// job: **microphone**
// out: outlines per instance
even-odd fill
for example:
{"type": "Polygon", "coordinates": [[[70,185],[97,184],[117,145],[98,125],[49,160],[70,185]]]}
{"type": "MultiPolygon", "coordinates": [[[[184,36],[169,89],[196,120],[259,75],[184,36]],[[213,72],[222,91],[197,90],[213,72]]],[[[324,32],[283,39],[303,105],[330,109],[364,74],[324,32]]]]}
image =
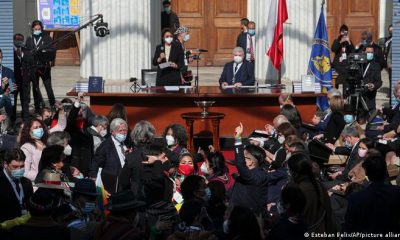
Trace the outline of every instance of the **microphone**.
{"type": "Polygon", "coordinates": [[[165,51],[164,46],[160,46],[162,47],[160,48],[163,53],[165,51]]]}
{"type": "Polygon", "coordinates": [[[208,50],[204,49],[196,49],[193,51],[200,52],[208,52],[208,50]]]}

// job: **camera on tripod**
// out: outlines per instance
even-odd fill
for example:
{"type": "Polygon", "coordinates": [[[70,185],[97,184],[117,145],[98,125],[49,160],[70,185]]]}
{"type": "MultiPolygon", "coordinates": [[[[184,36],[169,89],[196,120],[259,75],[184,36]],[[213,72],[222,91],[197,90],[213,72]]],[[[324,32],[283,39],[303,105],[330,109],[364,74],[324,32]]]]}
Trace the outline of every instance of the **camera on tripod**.
{"type": "Polygon", "coordinates": [[[366,87],[363,83],[363,64],[367,62],[367,58],[365,53],[351,53],[348,58],[349,64],[350,64],[347,70],[348,74],[348,77],[346,81],[349,83],[350,87],[350,93],[353,93],[359,91],[364,92],[366,87]]]}

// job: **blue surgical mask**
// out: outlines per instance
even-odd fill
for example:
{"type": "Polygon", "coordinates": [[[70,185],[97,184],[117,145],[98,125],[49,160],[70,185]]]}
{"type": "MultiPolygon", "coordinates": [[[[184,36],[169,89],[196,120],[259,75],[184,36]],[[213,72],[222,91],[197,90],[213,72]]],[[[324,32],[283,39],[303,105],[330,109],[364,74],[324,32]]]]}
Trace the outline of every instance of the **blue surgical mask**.
{"type": "Polygon", "coordinates": [[[164,11],[167,13],[170,13],[171,11],[171,7],[170,6],[168,7],[164,7],[164,11]]]}
{"type": "Polygon", "coordinates": [[[42,32],[41,30],[34,30],[33,33],[33,35],[39,36],[42,32]]]}
{"type": "Polygon", "coordinates": [[[345,124],[349,124],[353,122],[354,120],[354,116],[350,114],[346,114],[345,116],[344,114],[344,121],[347,123],[345,124]]]}
{"type": "Polygon", "coordinates": [[[33,138],[37,139],[41,139],[43,137],[44,133],[44,132],[43,128],[35,128],[37,129],[33,129],[32,134],[33,138]]]}
{"type": "Polygon", "coordinates": [[[97,205],[93,202],[86,202],[84,207],[81,209],[83,213],[87,213],[86,214],[93,212],[96,206],[97,205]]]}
{"type": "Polygon", "coordinates": [[[124,134],[118,134],[118,132],[115,136],[115,139],[119,142],[121,143],[125,141],[126,139],[126,135],[124,134]]]}
{"type": "Polygon", "coordinates": [[[367,60],[369,61],[373,60],[374,56],[374,53],[369,53],[368,51],[367,56],[367,60]]]}
{"type": "Polygon", "coordinates": [[[255,34],[255,29],[248,29],[248,32],[247,32],[250,36],[254,36],[255,34]]]}
{"type": "Polygon", "coordinates": [[[205,195],[203,196],[203,200],[207,202],[210,200],[211,196],[211,191],[208,187],[206,188],[205,189],[205,195]]]}
{"type": "Polygon", "coordinates": [[[21,169],[16,169],[11,171],[11,177],[17,179],[19,179],[23,177],[24,175],[24,168],[19,168],[21,169]]]}
{"type": "Polygon", "coordinates": [[[190,36],[191,35],[187,34],[185,35],[183,40],[186,42],[189,41],[190,37],[190,36]]]}

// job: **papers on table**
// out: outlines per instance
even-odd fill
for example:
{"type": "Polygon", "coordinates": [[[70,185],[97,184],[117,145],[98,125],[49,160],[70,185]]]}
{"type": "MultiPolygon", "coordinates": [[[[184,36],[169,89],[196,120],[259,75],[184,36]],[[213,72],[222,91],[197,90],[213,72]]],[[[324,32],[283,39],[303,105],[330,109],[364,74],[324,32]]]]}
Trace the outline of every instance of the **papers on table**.
{"type": "Polygon", "coordinates": [[[237,86],[237,87],[233,85],[228,85],[226,86],[222,86],[223,89],[228,89],[237,88],[246,89],[255,88],[255,86],[237,86]]]}
{"type": "Polygon", "coordinates": [[[164,69],[168,67],[170,67],[171,63],[172,62],[167,62],[159,64],[160,69],[164,69]]]}
{"type": "Polygon", "coordinates": [[[179,91],[179,86],[164,86],[165,90],[168,91],[179,91]]]}

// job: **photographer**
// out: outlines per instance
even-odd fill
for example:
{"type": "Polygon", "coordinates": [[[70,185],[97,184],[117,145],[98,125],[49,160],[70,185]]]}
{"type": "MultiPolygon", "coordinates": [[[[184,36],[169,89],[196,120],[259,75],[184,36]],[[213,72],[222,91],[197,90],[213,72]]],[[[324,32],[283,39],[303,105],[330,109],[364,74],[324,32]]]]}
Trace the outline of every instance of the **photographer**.
{"type": "Polygon", "coordinates": [[[55,99],[51,83],[51,67],[50,62],[54,60],[55,56],[55,48],[51,46],[46,47],[52,40],[50,36],[43,33],[43,25],[41,21],[37,20],[32,22],[32,35],[27,38],[26,43],[26,47],[22,53],[23,67],[22,99],[22,111],[23,119],[26,120],[29,118],[29,111],[30,85],[32,81],[35,110],[37,114],[44,105],[43,98],[39,88],[39,77],[41,77],[48,96],[50,107],[53,107],[55,103],[55,99]]]}
{"type": "Polygon", "coordinates": [[[381,73],[381,69],[380,64],[375,61],[375,52],[374,54],[375,49],[371,44],[365,48],[365,54],[366,52],[368,62],[364,64],[364,70],[362,74],[363,86],[365,86],[365,90],[363,96],[366,102],[368,108],[370,112],[376,109],[376,98],[377,90],[382,86],[381,73]]]}
{"type": "MultiPolygon", "coordinates": [[[[335,56],[333,62],[333,66],[338,74],[338,76],[336,82],[336,87],[337,89],[339,84],[343,84],[345,85],[347,84],[346,80],[348,77],[348,72],[347,70],[349,66],[348,59],[348,54],[354,52],[354,47],[349,37],[348,27],[346,25],[342,25],[339,32],[340,34],[337,39],[335,39],[332,45],[331,49],[335,54],[335,56]]],[[[344,89],[346,88],[345,86],[344,89]]]]}
{"type": "Polygon", "coordinates": [[[367,31],[363,31],[361,35],[361,40],[359,44],[355,46],[355,51],[356,53],[360,53],[364,52],[366,47],[368,46],[372,46],[374,49],[374,59],[376,63],[379,63],[381,70],[387,67],[387,63],[386,62],[382,51],[380,46],[373,42],[372,37],[372,33],[367,31]]]}

